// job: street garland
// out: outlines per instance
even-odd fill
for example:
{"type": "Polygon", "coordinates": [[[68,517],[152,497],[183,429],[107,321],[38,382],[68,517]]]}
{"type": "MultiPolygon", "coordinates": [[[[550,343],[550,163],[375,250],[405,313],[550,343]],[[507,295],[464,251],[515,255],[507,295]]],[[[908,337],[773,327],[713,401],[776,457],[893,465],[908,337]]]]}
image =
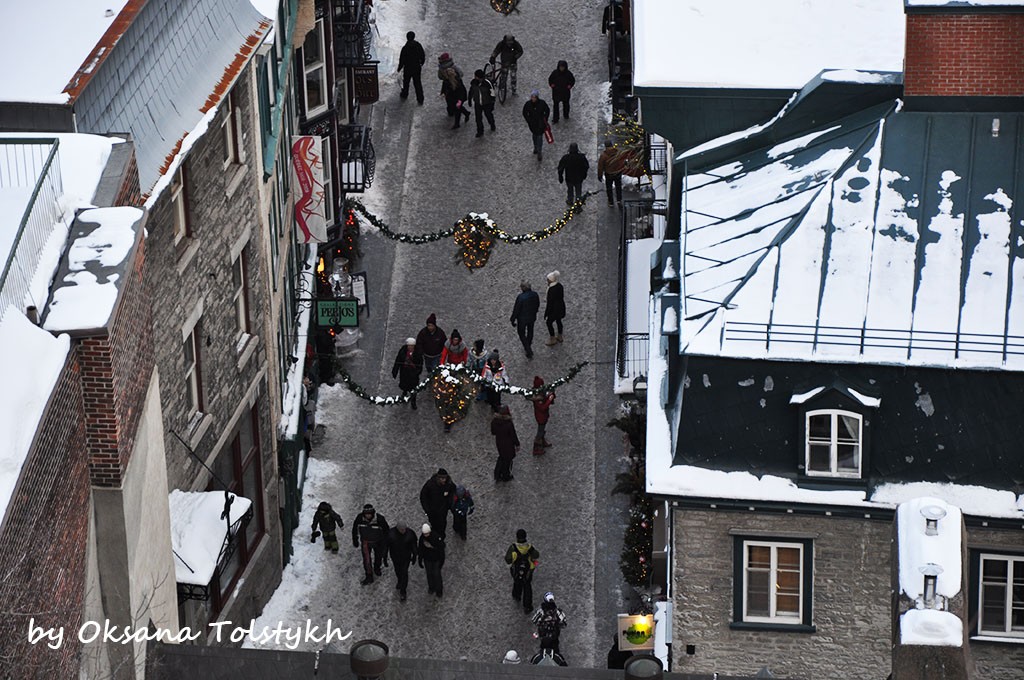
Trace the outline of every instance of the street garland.
{"type": "Polygon", "coordinates": [[[497,12],[507,16],[514,11],[518,13],[519,11],[517,7],[519,0],[490,0],[491,7],[497,12]]]}

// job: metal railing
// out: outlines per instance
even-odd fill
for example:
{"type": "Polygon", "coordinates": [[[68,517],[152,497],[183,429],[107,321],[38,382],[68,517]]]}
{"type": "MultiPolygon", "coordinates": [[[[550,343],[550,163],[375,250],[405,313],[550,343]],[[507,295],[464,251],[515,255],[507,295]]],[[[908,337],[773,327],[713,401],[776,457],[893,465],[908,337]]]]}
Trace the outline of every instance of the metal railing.
{"type": "Polygon", "coordinates": [[[645,141],[647,161],[647,169],[651,175],[663,175],[667,173],[668,161],[668,151],[666,142],[651,142],[651,135],[647,133],[645,141]]]}
{"type": "Polygon", "coordinates": [[[333,25],[334,33],[333,53],[336,67],[343,68],[361,65],[370,58],[371,32],[369,21],[369,10],[365,0],[332,0],[331,5],[334,15],[333,25]]]}
{"type": "Polygon", "coordinates": [[[666,202],[662,200],[634,200],[623,202],[618,259],[619,278],[618,295],[618,333],[616,347],[616,368],[619,378],[634,378],[647,373],[648,346],[649,340],[647,333],[629,333],[626,324],[628,246],[631,242],[646,238],[660,237],[664,227],[659,225],[658,220],[664,220],[666,202]]]}
{"type": "MultiPolygon", "coordinates": [[[[0,279],[0,319],[11,304],[22,311],[37,267],[39,256],[55,225],[62,217],[59,200],[63,193],[58,151],[60,141],[55,138],[22,138],[18,139],[5,139],[0,142],[0,191],[17,200],[22,200],[26,208],[5,254],[6,239],[0,245],[0,252],[6,255],[6,260],[0,279]]],[[[45,300],[38,300],[36,305],[41,305],[45,300]]]]}
{"type": "Polygon", "coordinates": [[[645,333],[619,333],[616,361],[616,366],[618,377],[632,379],[642,375],[648,375],[649,334],[645,333]]]}
{"type": "Polygon", "coordinates": [[[372,143],[372,128],[365,126],[357,125],[339,127],[338,136],[339,155],[338,162],[339,184],[341,192],[356,193],[362,192],[372,184],[375,170],[375,153],[372,143]]]}
{"type": "Polygon", "coordinates": [[[662,227],[668,204],[663,200],[624,200],[621,207],[623,244],[639,239],[661,237],[663,231],[662,227]]]}

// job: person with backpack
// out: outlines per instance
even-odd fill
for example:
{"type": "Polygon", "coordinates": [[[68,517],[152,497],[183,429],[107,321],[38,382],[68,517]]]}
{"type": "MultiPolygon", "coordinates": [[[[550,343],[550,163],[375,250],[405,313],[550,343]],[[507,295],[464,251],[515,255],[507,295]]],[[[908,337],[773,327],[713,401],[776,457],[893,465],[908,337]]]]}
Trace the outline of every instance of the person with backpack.
{"type": "Polygon", "coordinates": [[[471,492],[465,487],[461,485],[456,485],[456,489],[454,494],[452,507],[453,527],[454,532],[460,536],[463,540],[467,540],[467,517],[473,513],[475,504],[471,492]]]}
{"type": "Polygon", "coordinates": [[[517,62],[524,52],[523,48],[513,35],[507,33],[503,38],[496,46],[491,55],[489,63],[494,65],[497,59],[500,59],[502,67],[508,69],[509,85],[511,93],[515,96],[517,87],[517,62]]]}
{"type": "Polygon", "coordinates": [[[533,615],[531,621],[537,628],[536,636],[539,640],[541,651],[550,650],[556,654],[559,654],[559,640],[561,629],[567,626],[565,614],[558,608],[552,592],[546,592],[540,607],[533,615]]]}
{"type": "Polygon", "coordinates": [[[470,114],[464,105],[467,99],[467,92],[464,84],[462,71],[454,62],[449,53],[445,52],[438,59],[438,77],[442,82],[441,95],[445,97],[449,117],[455,115],[455,122],[451,129],[458,129],[461,124],[460,116],[464,114],[468,122],[470,114]]]}
{"type": "Polygon", "coordinates": [[[339,546],[336,533],[336,529],[344,526],[342,518],[335,512],[330,504],[326,502],[321,502],[314,515],[311,528],[312,532],[311,542],[315,543],[318,536],[322,534],[324,541],[324,549],[329,550],[335,554],[339,553],[339,546]]]}
{"type": "Polygon", "coordinates": [[[421,71],[426,59],[425,51],[421,44],[415,40],[416,34],[410,30],[407,34],[407,42],[401,49],[397,71],[404,72],[402,88],[399,96],[403,101],[408,97],[410,81],[413,83],[418,104],[423,106],[424,100],[421,78],[421,71]]]}
{"type": "Polygon", "coordinates": [[[528,614],[532,612],[532,583],[533,573],[539,561],[540,552],[528,542],[526,530],[519,528],[516,533],[516,541],[510,545],[505,554],[505,561],[510,567],[510,572],[513,581],[512,592],[513,599],[522,603],[524,612],[528,614]]]}
{"type": "Polygon", "coordinates": [[[415,532],[409,529],[404,522],[397,522],[388,532],[388,549],[391,561],[394,566],[397,579],[396,587],[399,591],[399,598],[403,603],[407,598],[408,575],[410,566],[417,562],[417,538],[415,532]]]}
{"type": "Polygon", "coordinates": [[[422,527],[417,550],[419,566],[425,569],[428,588],[428,594],[435,594],[440,599],[443,595],[443,582],[441,570],[445,560],[445,543],[441,538],[433,534],[431,526],[425,523],[422,527]]]}
{"type": "Polygon", "coordinates": [[[476,137],[482,137],[484,133],[483,120],[485,116],[492,132],[496,130],[495,120],[493,115],[495,99],[492,86],[486,78],[483,70],[477,69],[474,73],[474,77],[471,81],[469,91],[469,106],[474,107],[477,131],[476,137]]]}

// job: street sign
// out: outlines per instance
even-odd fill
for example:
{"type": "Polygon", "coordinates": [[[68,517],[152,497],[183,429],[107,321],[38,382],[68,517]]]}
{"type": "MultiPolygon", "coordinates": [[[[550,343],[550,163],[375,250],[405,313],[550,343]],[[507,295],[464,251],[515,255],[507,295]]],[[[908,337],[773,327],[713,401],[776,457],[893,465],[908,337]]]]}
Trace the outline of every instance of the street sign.
{"type": "Polygon", "coordinates": [[[356,100],[362,104],[369,103],[373,103],[379,100],[378,62],[369,62],[362,65],[352,67],[353,81],[353,88],[356,100]]]}
{"type": "Polygon", "coordinates": [[[325,327],[337,326],[344,327],[358,327],[358,299],[349,299],[322,299],[316,301],[317,321],[318,325],[325,327]]]}
{"type": "Polygon", "coordinates": [[[655,624],[653,615],[637,615],[617,614],[618,630],[617,637],[619,650],[623,651],[654,650],[654,638],[655,624]]]}
{"type": "Polygon", "coordinates": [[[359,304],[369,316],[367,292],[367,276],[365,271],[352,273],[351,275],[352,295],[357,299],[359,304]]]}

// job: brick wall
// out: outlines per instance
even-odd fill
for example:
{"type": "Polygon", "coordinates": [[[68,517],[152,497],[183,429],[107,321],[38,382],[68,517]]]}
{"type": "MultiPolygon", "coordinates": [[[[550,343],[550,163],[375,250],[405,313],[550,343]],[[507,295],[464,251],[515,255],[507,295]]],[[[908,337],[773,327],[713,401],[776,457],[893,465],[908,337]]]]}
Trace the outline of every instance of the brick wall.
{"type": "Polygon", "coordinates": [[[911,14],[907,16],[904,86],[905,96],[1024,96],[1024,14],[911,14]]]}
{"type": "Polygon", "coordinates": [[[73,347],[38,429],[36,442],[23,467],[19,486],[8,507],[0,537],[0,677],[74,678],[78,676],[80,647],[75,636],[81,623],[85,584],[90,503],[87,462],[82,453],[85,447],[84,407],[80,384],[80,367],[78,357],[73,347]],[[37,625],[65,628],[64,645],[57,651],[42,644],[30,645],[27,638],[28,623],[33,616],[37,625]]]}

